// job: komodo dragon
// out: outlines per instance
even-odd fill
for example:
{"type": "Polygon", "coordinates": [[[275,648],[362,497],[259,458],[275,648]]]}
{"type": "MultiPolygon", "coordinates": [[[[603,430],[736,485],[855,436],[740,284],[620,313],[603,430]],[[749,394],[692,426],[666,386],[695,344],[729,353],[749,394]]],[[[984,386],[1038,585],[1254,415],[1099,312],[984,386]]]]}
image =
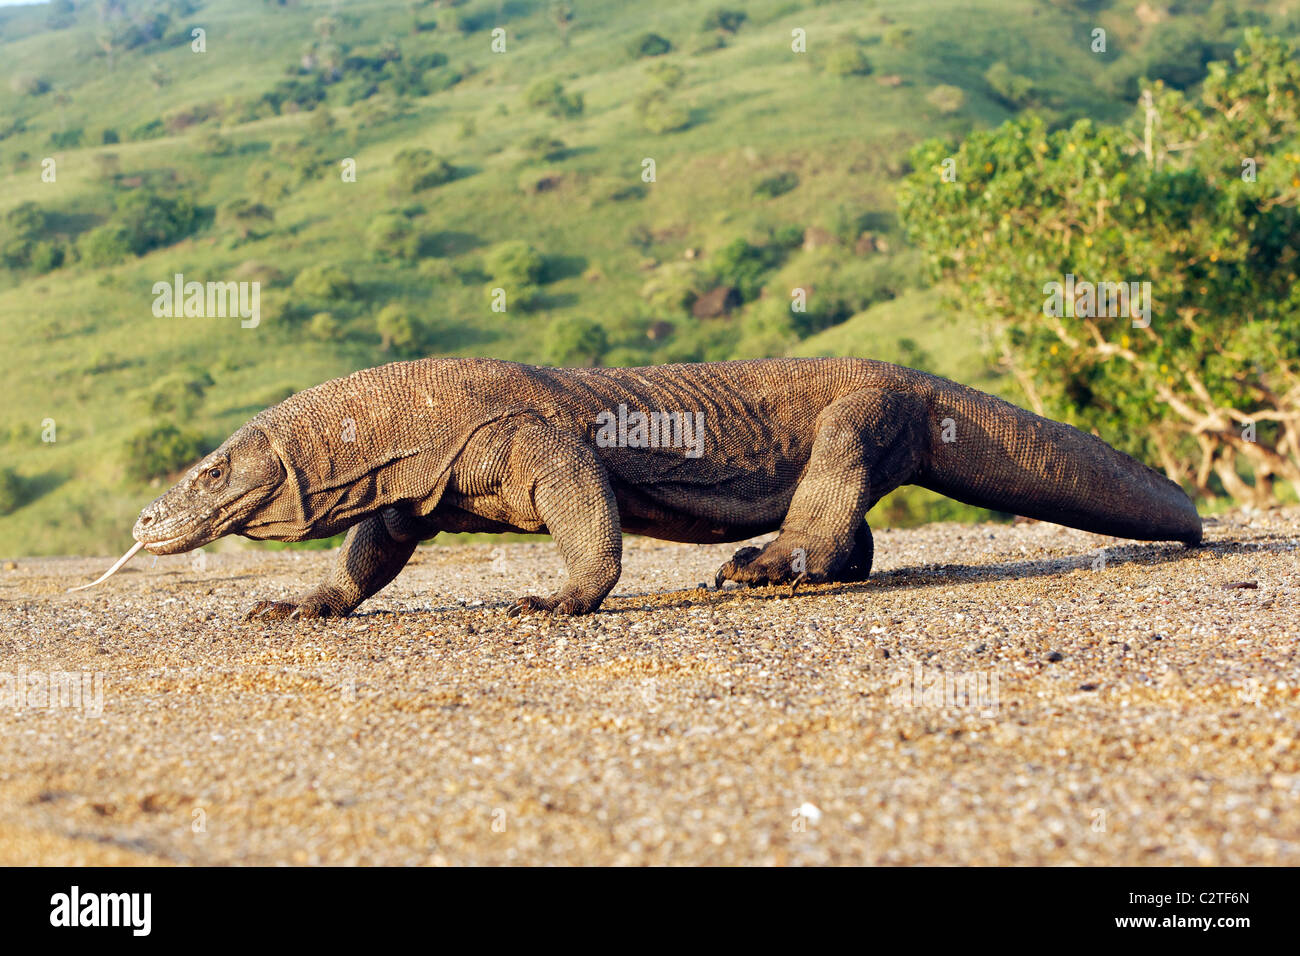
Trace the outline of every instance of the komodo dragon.
{"type": "Polygon", "coordinates": [[[623,531],[683,542],[725,542],[780,531],[766,546],[740,548],[716,578],[749,584],[863,580],[871,570],[874,543],[864,516],[877,501],[902,484],[916,484],[964,502],[1108,535],[1196,544],[1203,530],[1195,507],[1178,485],[1095,437],[954,382],[888,363],[848,358],[777,359],[631,368],[555,369],[484,359],[427,359],[367,369],[303,391],[258,414],[142,512],[133,530],[137,544],[110,573],[142,547],[157,555],[190,551],[228,534],[289,542],[348,533],[329,578],[293,602],[261,602],[249,614],[268,618],[345,616],[395,578],[420,542],[442,531],[550,533],[567,565],[567,581],[550,597],[521,597],[509,610],[583,614],[594,611],[619,580],[623,531]]]}

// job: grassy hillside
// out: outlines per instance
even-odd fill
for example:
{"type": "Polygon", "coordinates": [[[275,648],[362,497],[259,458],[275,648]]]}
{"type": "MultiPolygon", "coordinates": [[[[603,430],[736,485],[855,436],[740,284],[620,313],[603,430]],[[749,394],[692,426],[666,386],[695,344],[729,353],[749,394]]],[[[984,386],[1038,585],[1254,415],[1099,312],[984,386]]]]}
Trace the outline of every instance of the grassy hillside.
{"type": "MultiPolygon", "coordinates": [[[[1290,29],[1279,4],[1110,5],[981,0],[890,0],[803,5],[786,2],[574,3],[564,30],[551,2],[349,3],[179,2],[62,3],[0,11],[0,350],[5,356],[5,402],[0,405],[0,466],[13,475],[0,523],[0,555],[110,551],[125,545],[134,516],[191,450],[213,447],[246,418],[293,391],[358,368],[413,355],[487,355],[517,360],[618,365],[785,354],[856,354],[906,362],[1015,397],[983,358],[979,330],[943,313],[895,221],[893,190],[918,139],[962,133],[1032,108],[1054,121],[1125,116],[1136,75],[1186,71],[1253,17],[1290,29]],[[193,281],[260,281],[261,324],[248,330],[231,318],[155,318],[153,285],[178,273],[193,281]],[[729,313],[701,318],[699,300],[722,287],[735,288],[729,313]],[[748,14],[732,33],[705,22],[722,5],[748,14]],[[1108,53],[1090,51],[1090,30],[1108,29],[1108,53]],[[809,289],[808,312],[790,312],[792,289],[809,289]],[[493,312],[492,288],[507,289],[507,312],[493,312]],[[158,435],[170,425],[180,436],[170,452],[158,435]],[[805,32],[807,52],[791,51],[793,30],[805,32]],[[355,160],[356,182],[343,181],[344,160],[355,160]],[[504,52],[493,51],[494,28],[504,29],[504,52]],[[205,52],[193,51],[195,27],[204,31],[205,52]]],[[[962,513],[906,498],[888,513],[899,522],[962,513]]]]}

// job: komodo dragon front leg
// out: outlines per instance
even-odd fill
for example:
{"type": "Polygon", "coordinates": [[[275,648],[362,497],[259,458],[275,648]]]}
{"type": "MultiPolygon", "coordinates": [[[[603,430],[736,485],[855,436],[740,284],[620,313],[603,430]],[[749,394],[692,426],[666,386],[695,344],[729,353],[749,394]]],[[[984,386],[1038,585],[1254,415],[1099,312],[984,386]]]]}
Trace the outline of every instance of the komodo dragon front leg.
{"type": "Polygon", "coordinates": [[[420,520],[402,515],[393,508],[386,508],[350,528],[341,547],[335,568],[326,580],[296,601],[286,602],[263,601],[253,607],[246,619],[322,618],[347,616],[362,602],[376,593],[393,580],[412,556],[421,538],[428,537],[431,530],[420,520]]]}
{"type": "Polygon", "coordinates": [[[568,578],[558,591],[547,597],[525,596],[518,599],[509,608],[510,617],[530,610],[575,615],[593,612],[616,584],[621,572],[622,536],[618,507],[607,472],[594,453],[577,435],[561,430],[542,419],[523,414],[484,428],[473,438],[457,461],[452,480],[459,506],[484,517],[527,532],[550,533],[565,560],[568,578]]]}
{"type": "Polygon", "coordinates": [[[812,452],[777,537],[762,548],[743,547],[717,573],[717,584],[727,579],[752,585],[786,583],[794,581],[863,580],[870,574],[874,543],[864,515],[876,501],[911,478],[923,460],[929,432],[925,402],[912,396],[880,390],[861,390],[830,403],[818,416],[812,452]]]}

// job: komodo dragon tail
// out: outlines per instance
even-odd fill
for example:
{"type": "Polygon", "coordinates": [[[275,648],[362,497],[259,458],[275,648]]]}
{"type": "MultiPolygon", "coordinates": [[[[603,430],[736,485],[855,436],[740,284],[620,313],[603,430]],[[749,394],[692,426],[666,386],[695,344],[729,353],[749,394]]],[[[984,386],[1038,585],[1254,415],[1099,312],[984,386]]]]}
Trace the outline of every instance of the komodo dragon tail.
{"type": "Polygon", "coordinates": [[[1046,419],[997,398],[953,382],[931,379],[932,453],[914,483],[970,504],[1104,534],[1143,540],[1177,540],[1193,545],[1201,540],[1203,525],[1192,501],[1176,483],[1097,438],[1068,425],[1046,419]]]}

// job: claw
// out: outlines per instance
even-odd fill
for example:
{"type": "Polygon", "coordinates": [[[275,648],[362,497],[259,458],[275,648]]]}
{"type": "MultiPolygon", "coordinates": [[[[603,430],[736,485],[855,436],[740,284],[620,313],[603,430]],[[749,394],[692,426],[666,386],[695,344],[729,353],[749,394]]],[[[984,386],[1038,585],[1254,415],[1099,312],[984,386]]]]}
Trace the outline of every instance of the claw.
{"type": "Polygon", "coordinates": [[[802,572],[791,582],[789,591],[788,598],[794,598],[796,590],[800,583],[804,581],[807,576],[807,572],[802,572]]]}

